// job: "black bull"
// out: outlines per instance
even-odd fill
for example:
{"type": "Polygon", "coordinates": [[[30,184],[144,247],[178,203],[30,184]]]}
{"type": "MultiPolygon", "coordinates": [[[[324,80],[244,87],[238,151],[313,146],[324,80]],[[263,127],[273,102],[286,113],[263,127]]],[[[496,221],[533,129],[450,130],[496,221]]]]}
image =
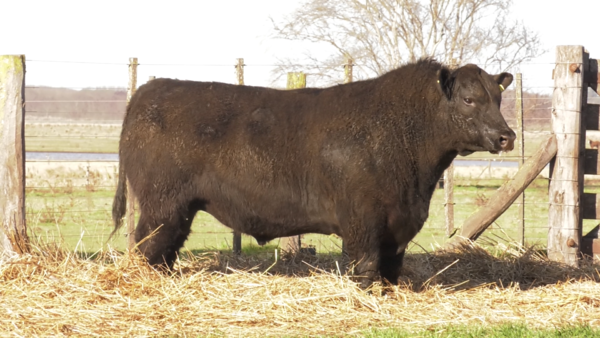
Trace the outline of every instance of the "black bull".
{"type": "Polygon", "coordinates": [[[309,233],[336,234],[342,237],[364,286],[381,277],[397,283],[407,245],[421,229],[428,216],[430,200],[440,176],[458,154],[467,155],[477,151],[501,152],[513,149],[515,135],[500,114],[501,91],[512,83],[512,74],[490,75],[473,64],[452,71],[433,60],[422,60],[401,67],[377,78],[323,89],[304,89],[285,91],[258,87],[159,79],[140,87],[127,108],[120,141],[119,182],[113,206],[115,231],[120,227],[126,204],[126,177],[139,203],[141,213],[135,235],[137,243],[158,229],[154,235],[138,246],[150,264],[171,266],[189,234],[193,218],[199,210],[204,210],[232,229],[253,236],[261,245],[275,238],[309,233]]]}

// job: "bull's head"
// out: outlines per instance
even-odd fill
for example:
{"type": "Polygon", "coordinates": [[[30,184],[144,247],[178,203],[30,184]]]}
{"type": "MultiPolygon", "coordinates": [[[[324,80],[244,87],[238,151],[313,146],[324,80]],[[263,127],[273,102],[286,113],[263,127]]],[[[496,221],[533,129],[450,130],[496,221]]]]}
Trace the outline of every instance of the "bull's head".
{"type": "Polygon", "coordinates": [[[476,65],[470,64],[452,71],[444,68],[438,72],[439,88],[443,93],[450,108],[449,127],[454,134],[453,139],[457,141],[454,145],[460,155],[465,156],[477,151],[488,151],[492,153],[498,153],[502,151],[511,151],[514,147],[515,133],[508,126],[500,112],[501,92],[512,83],[513,77],[510,73],[503,73],[496,75],[490,75],[476,65]]]}

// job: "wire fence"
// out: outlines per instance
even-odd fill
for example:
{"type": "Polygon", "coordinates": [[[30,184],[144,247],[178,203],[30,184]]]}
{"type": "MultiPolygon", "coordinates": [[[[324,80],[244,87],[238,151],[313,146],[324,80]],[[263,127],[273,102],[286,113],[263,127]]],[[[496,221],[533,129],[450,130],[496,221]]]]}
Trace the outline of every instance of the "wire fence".
{"type": "MultiPolygon", "coordinates": [[[[123,234],[108,242],[112,230],[111,207],[117,180],[117,160],[93,154],[116,154],[126,102],[127,63],[98,63],[94,62],[27,60],[28,63],[45,64],[49,67],[60,66],[114,67],[122,74],[123,88],[116,87],[110,83],[101,83],[95,88],[78,85],[54,87],[36,85],[26,88],[26,124],[27,174],[26,181],[28,226],[31,235],[46,240],[63,240],[67,246],[92,251],[107,244],[123,249],[127,243],[123,234]],[[85,160],[77,159],[76,154],[92,154],[85,160]],[[35,157],[43,152],[45,157],[35,157]]],[[[501,155],[478,153],[455,160],[454,187],[454,221],[458,228],[476,209],[485,204],[500,186],[511,178],[518,169],[519,155],[514,152],[501,155]]],[[[551,97],[538,91],[552,89],[551,81],[543,81],[523,74],[523,115],[525,159],[538,149],[541,143],[551,132],[551,97]]],[[[545,245],[548,225],[548,168],[525,192],[525,242],[545,245]]],[[[232,232],[209,215],[201,213],[195,219],[186,247],[194,250],[231,249],[232,232]]],[[[193,80],[210,80],[189,68],[215,68],[226,75],[215,77],[220,80],[228,76],[230,83],[234,82],[233,64],[145,64],[141,62],[138,71],[160,77],[176,77],[193,80]],[[187,77],[180,76],[181,70],[173,71],[172,66],[184,70],[187,77]],[[226,71],[225,67],[231,67],[231,72],[226,71]]],[[[432,198],[428,222],[415,240],[419,247],[429,248],[444,244],[448,240],[444,215],[446,203],[441,187],[432,198]]],[[[486,232],[487,239],[493,241],[515,241],[518,237],[518,203],[514,203],[486,232]]],[[[336,236],[304,235],[303,245],[315,246],[318,252],[340,252],[341,240],[336,236]]],[[[514,90],[506,90],[503,96],[502,112],[511,128],[517,126],[514,90]]],[[[245,70],[265,72],[266,68],[278,65],[246,64],[245,70]]],[[[243,247],[257,246],[252,238],[242,237],[243,247]]],[[[548,75],[554,64],[529,64],[531,66],[548,68],[548,75]]],[[[28,67],[28,78],[33,70],[28,67]]],[[[46,69],[38,65],[35,70],[46,69]]]]}

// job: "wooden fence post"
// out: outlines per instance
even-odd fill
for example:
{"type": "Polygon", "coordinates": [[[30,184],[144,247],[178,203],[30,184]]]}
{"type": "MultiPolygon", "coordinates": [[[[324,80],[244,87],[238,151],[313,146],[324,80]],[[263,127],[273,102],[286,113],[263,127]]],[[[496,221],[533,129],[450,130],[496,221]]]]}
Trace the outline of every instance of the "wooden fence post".
{"type": "Polygon", "coordinates": [[[553,109],[552,116],[552,127],[557,139],[558,148],[552,172],[549,190],[549,212],[548,257],[552,260],[563,262],[572,266],[577,266],[581,240],[582,210],[580,202],[583,194],[583,153],[585,149],[585,132],[582,121],[582,105],[587,92],[584,88],[584,73],[588,63],[589,56],[582,46],[558,46],[556,50],[556,65],[554,71],[554,79],[555,85],[552,102],[553,109]]]}
{"type": "MultiPolygon", "coordinates": [[[[454,163],[452,162],[448,168],[444,171],[443,178],[443,184],[445,201],[444,206],[445,215],[446,235],[447,237],[451,237],[454,232],[454,184],[453,180],[454,176],[454,163]]],[[[450,68],[454,69],[458,68],[458,62],[456,59],[452,59],[450,64],[450,68]]]]}
{"type": "MultiPolygon", "coordinates": [[[[353,59],[347,55],[346,62],[344,65],[344,83],[351,83],[353,80],[353,59]]],[[[342,258],[344,259],[347,257],[349,257],[347,251],[346,245],[344,240],[342,238],[342,258]]]]}
{"type": "MultiPolygon", "coordinates": [[[[127,181],[127,210],[126,214],[127,224],[127,246],[130,250],[134,248],[136,244],[135,239],[135,211],[136,199],[132,192],[132,190],[129,181],[127,181]]],[[[136,90],[137,86],[137,74],[138,58],[129,58],[129,79],[127,93],[127,105],[129,103],[136,90]]]]}
{"type": "Polygon", "coordinates": [[[444,184],[444,188],[445,204],[444,202],[445,212],[446,236],[451,237],[454,232],[454,205],[453,190],[454,164],[452,163],[444,172],[443,178],[444,184]]]}
{"type": "Polygon", "coordinates": [[[352,58],[348,56],[346,59],[346,63],[344,65],[344,83],[349,83],[353,82],[353,60],[352,58]]]}
{"type": "Polygon", "coordinates": [[[0,228],[0,258],[9,257],[27,252],[29,243],[26,230],[25,207],[25,160],[24,134],[25,70],[25,55],[5,55],[0,57],[0,123],[0,148],[0,186],[2,191],[0,195],[0,210],[2,221],[0,228]]]}
{"type": "MultiPolygon", "coordinates": [[[[242,238],[241,233],[237,231],[233,231],[233,238],[232,247],[234,255],[240,255],[242,251],[242,238]]],[[[244,73],[243,75],[244,59],[239,57],[235,66],[236,70],[236,79],[238,85],[244,85],[244,73]]]]}
{"type": "Polygon", "coordinates": [[[302,72],[290,72],[289,74],[288,72],[287,83],[287,89],[296,89],[305,88],[306,86],[306,74],[302,72]]]}
{"type": "MultiPolygon", "coordinates": [[[[524,165],[524,134],[523,111],[522,86],[522,73],[516,73],[515,93],[516,97],[515,103],[517,124],[517,134],[519,157],[519,169],[524,165]]],[[[519,207],[518,213],[519,243],[521,246],[525,246],[525,191],[517,198],[517,203],[519,207]]]]}
{"type": "Polygon", "coordinates": [[[236,73],[236,81],[238,85],[244,85],[244,73],[243,69],[245,65],[244,64],[244,59],[242,58],[238,58],[237,60],[237,64],[235,65],[236,73]]]}
{"type": "MultiPolygon", "coordinates": [[[[287,89],[297,89],[306,87],[306,74],[302,72],[289,72],[287,79],[287,89]]],[[[281,238],[280,247],[283,248],[289,252],[299,252],[301,248],[301,235],[281,238]]]]}

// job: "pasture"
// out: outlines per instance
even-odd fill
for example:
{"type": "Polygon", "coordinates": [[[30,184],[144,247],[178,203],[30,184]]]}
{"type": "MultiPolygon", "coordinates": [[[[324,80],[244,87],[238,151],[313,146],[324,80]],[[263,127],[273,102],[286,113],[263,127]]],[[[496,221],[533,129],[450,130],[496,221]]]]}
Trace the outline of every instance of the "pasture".
{"type": "MultiPolygon", "coordinates": [[[[243,254],[237,257],[231,253],[231,231],[206,213],[197,215],[190,236],[172,274],[159,273],[125,251],[126,239],[122,233],[108,241],[112,229],[111,208],[116,182],[116,162],[63,162],[37,161],[27,163],[26,201],[28,230],[32,240],[32,253],[0,267],[0,293],[5,309],[0,316],[0,335],[37,336],[242,336],[246,337],[273,336],[301,337],[310,336],[421,337],[482,336],[587,336],[600,334],[600,265],[587,261],[578,269],[547,260],[544,250],[547,232],[548,198],[547,172],[542,173],[526,191],[526,247],[521,248],[513,244],[518,237],[516,205],[512,206],[484,235],[476,244],[449,251],[439,250],[446,242],[443,189],[438,189],[432,199],[429,220],[409,248],[401,285],[392,287],[376,284],[367,292],[360,290],[344,272],[340,239],[334,236],[304,235],[302,244],[317,248],[317,256],[281,252],[277,240],[259,248],[252,237],[243,236],[243,254]]],[[[27,150],[62,151],[93,151],[91,147],[103,152],[114,152],[121,127],[109,125],[27,125],[26,129],[27,150]],[[87,142],[97,136],[108,141],[87,142]]],[[[457,227],[514,174],[514,168],[457,167],[455,173],[455,223],[457,227]]],[[[588,180],[587,191],[600,190],[594,180],[588,180]]],[[[584,233],[596,224],[587,222],[584,233]]]]}

